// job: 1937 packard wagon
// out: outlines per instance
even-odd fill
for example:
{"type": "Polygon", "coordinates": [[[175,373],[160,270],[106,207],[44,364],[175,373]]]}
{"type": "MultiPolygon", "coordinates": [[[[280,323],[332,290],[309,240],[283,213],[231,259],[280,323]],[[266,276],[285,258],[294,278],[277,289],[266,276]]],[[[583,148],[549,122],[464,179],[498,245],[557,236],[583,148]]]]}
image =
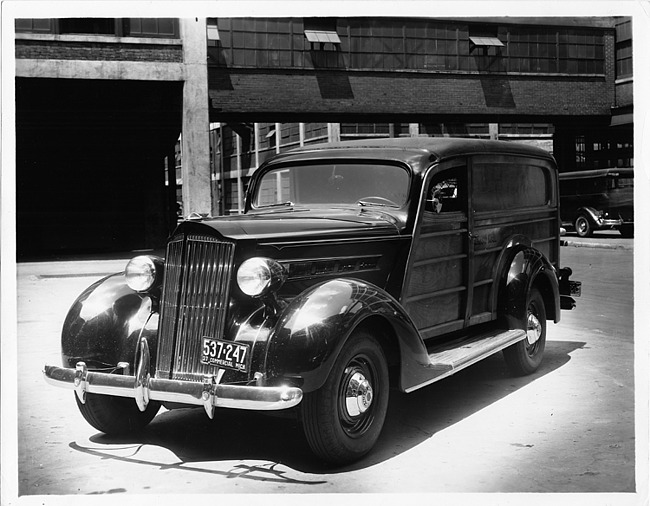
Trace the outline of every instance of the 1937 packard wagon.
{"type": "Polygon", "coordinates": [[[359,459],[375,445],[384,422],[391,387],[407,393],[431,384],[501,350],[513,375],[536,372],[543,358],[548,320],[559,322],[561,309],[573,309],[581,284],[570,280],[571,270],[559,267],[560,239],[558,176],[553,156],[535,148],[504,142],[438,138],[413,138],[321,144],[291,151],[267,161],[254,173],[247,192],[244,215],[190,219],[181,223],[168,241],[165,258],[139,255],[130,261],[123,272],[100,280],[83,292],[67,314],[62,333],[63,367],[45,366],[46,381],[75,390],[79,411],[94,428],[112,435],[139,430],[151,421],[161,407],[202,406],[212,419],[221,407],[248,410],[293,410],[300,421],[311,450],[324,461],[340,464],[359,459]]]}

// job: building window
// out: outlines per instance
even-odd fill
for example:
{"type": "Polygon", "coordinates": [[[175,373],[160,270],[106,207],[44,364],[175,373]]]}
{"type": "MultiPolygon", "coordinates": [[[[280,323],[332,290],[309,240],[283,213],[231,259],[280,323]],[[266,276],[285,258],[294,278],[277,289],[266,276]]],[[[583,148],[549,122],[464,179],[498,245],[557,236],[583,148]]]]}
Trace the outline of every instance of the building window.
{"type": "Polygon", "coordinates": [[[208,46],[216,47],[219,43],[220,37],[218,29],[217,21],[213,19],[208,19],[206,28],[207,32],[206,37],[207,35],[208,46]]]}
{"type": "Polygon", "coordinates": [[[602,34],[594,31],[586,30],[581,31],[577,30],[567,29],[559,32],[558,37],[559,61],[559,72],[571,74],[604,74],[604,43],[602,34]]]}
{"type": "Polygon", "coordinates": [[[586,145],[584,136],[577,136],[575,144],[575,157],[576,169],[584,169],[586,166],[586,145]]]}
{"type": "MultiPolygon", "coordinates": [[[[489,69],[494,72],[527,73],[561,73],[579,75],[604,74],[604,31],[590,28],[544,27],[512,25],[476,25],[455,21],[418,19],[352,18],[308,18],[300,19],[226,18],[217,20],[224,57],[222,65],[244,67],[340,68],[366,70],[389,70],[476,71],[489,69]],[[486,55],[493,57],[488,60],[481,58],[486,55]]],[[[630,51],[621,46],[622,61],[630,51]]]]}
{"type": "Polygon", "coordinates": [[[91,35],[125,36],[140,37],[179,38],[178,20],[171,18],[131,18],[125,19],[103,18],[62,18],[60,19],[22,19],[16,20],[16,31],[24,33],[45,33],[91,35]]]}
{"type": "Polygon", "coordinates": [[[178,20],[173,18],[129,18],[124,21],[124,35],[136,37],[171,38],[179,38],[178,20]]]}
{"type": "Polygon", "coordinates": [[[53,19],[15,19],[15,26],[16,32],[39,33],[53,33],[53,19]]]}
{"type": "Polygon", "coordinates": [[[632,53],[632,20],[626,20],[616,24],[616,75],[617,79],[632,77],[632,64],[633,60],[632,53]]]}
{"type": "Polygon", "coordinates": [[[295,66],[292,60],[292,49],[303,52],[304,46],[304,33],[293,34],[294,24],[291,19],[236,18],[218,18],[218,28],[222,47],[230,49],[225,54],[225,63],[229,66],[258,67],[262,68],[295,66]],[[301,40],[296,40],[299,36],[301,40]]]}
{"type": "Polygon", "coordinates": [[[116,35],[116,20],[111,18],[63,18],[58,20],[59,22],[59,34],[83,34],[106,35],[116,35]]]}

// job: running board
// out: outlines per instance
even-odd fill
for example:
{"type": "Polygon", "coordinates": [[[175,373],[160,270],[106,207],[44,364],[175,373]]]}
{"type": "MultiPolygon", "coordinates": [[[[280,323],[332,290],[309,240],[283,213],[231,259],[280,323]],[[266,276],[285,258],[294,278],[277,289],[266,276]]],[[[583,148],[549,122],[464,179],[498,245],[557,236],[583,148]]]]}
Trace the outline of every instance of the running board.
{"type": "Polygon", "coordinates": [[[429,364],[426,369],[430,372],[428,380],[405,390],[410,392],[440,380],[449,376],[526,338],[525,330],[515,329],[505,331],[497,330],[475,336],[469,339],[449,345],[443,348],[437,348],[429,354],[429,364]]]}

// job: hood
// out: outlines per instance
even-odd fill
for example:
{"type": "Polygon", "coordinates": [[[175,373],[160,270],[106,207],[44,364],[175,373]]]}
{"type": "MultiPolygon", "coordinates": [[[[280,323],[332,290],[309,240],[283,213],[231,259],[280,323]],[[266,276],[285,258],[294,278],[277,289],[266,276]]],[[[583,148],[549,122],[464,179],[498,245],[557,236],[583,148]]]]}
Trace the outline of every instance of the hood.
{"type": "Polygon", "coordinates": [[[361,235],[393,235],[401,233],[404,225],[398,211],[390,213],[374,209],[363,208],[361,209],[291,210],[271,211],[197,220],[187,220],[179,225],[179,230],[190,230],[199,224],[210,227],[219,232],[222,236],[233,240],[252,239],[284,239],[288,240],[318,238],[355,237],[361,235]]]}

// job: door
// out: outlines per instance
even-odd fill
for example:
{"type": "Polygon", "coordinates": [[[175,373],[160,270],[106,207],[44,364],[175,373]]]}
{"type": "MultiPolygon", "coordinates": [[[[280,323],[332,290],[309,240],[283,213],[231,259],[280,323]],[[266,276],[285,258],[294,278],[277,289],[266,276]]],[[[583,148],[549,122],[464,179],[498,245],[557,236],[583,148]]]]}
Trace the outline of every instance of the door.
{"type": "Polygon", "coordinates": [[[467,163],[463,160],[447,163],[443,166],[432,168],[425,179],[423,199],[411,253],[408,272],[403,292],[402,303],[423,337],[427,339],[461,329],[466,325],[470,261],[468,226],[467,163]]]}

